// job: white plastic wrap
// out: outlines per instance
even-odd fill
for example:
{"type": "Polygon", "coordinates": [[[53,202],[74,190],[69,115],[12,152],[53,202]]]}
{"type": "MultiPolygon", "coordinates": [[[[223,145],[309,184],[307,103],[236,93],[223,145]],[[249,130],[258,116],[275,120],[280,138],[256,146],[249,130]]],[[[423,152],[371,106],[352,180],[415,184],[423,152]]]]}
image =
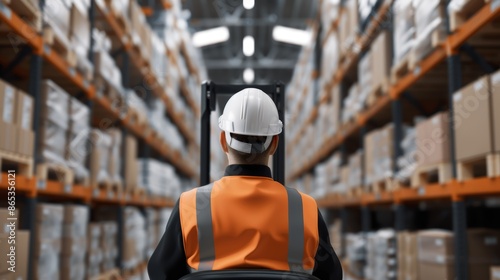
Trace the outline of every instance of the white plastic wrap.
{"type": "Polygon", "coordinates": [[[373,89],[372,58],[371,53],[369,50],[360,60],[358,66],[358,75],[359,97],[359,102],[363,107],[373,89]]]}
{"type": "Polygon", "coordinates": [[[375,280],[395,280],[397,275],[396,246],[396,236],[394,230],[386,229],[388,230],[380,230],[368,236],[367,245],[367,266],[365,270],[366,279],[375,280]]]}
{"type": "Polygon", "coordinates": [[[70,137],[68,145],[68,158],[67,158],[69,167],[74,171],[76,178],[89,178],[89,172],[86,166],[88,153],[87,146],[89,140],[90,130],[90,109],[85,105],[73,98],[70,100],[70,137]]]}
{"type": "Polygon", "coordinates": [[[122,135],[120,130],[116,129],[110,129],[108,132],[112,139],[111,148],[109,167],[111,179],[114,182],[122,182],[122,179],[120,171],[122,158],[122,152],[121,154],[122,146],[122,135]]]}
{"type": "Polygon", "coordinates": [[[139,159],[139,170],[138,183],[140,186],[144,186],[151,195],[158,196],[176,198],[180,196],[181,187],[179,178],[176,174],[172,166],[152,159],[139,159]]]}
{"type": "Polygon", "coordinates": [[[145,249],[147,245],[146,240],[146,222],[144,217],[138,209],[134,207],[126,207],[124,210],[124,228],[123,230],[125,234],[124,239],[124,246],[131,246],[134,248],[124,248],[125,252],[130,252],[130,255],[125,254],[123,262],[123,266],[126,268],[132,268],[137,267],[140,263],[144,261],[145,257],[145,249]]]}
{"type": "Polygon", "coordinates": [[[362,160],[363,152],[364,151],[360,150],[355,153],[349,157],[349,177],[348,184],[350,188],[361,187],[362,185],[361,176],[362,160]]]}
{"type": "Polygon", "coordinates": [[[3,121],[7,123],[12,123],[14,122],[15,94],[15,88],[3,81],[1,82],[5,85],[4,90],[4,96],[3,105],[2,112],[3,110],[3,115],[1,116],[3,121]]]}
{"type": "Polygon", "coordinates": [[[433,38],[432,34],[435,32],[442,34],[446,32],[445,22],[444,18],[445,14],[445,1],[441,0],[413,0],[413,6],[415,10],[415,25],[416,37],[414,49],[414,54],[417,60],[419,60],[423,58],[431,52],[433,48],[432,45],[433,38]]]}
{"type": "Polygon", "coordinates": [[[112,139],[110,135],[101,130],[93,129],[91,135],[92,133],[92,149],[97,149],[92,152],[98,153],[99,157],[99,162],[91,164],[98,164],[97,172],[96,178],[97,182],[102,182],[110,179],[111,176],[109,172],[110,153],[112,144],[112,139]]]}
{"type": "Polygon", "coordinates": [[[40,240],[44,239],[47,240],[59,240],[62,238],[63,228],[63,209],[61,205],[49,204],[41,203],[37,205],[37,216],[36,220],[37,226],[37,238],[40,240]]]}
{"type": "Polygon", "coordinates": [[[394,14],[394,31],[393,35],[394,41],[394,64],[397,64],[400,60],[404,58],[406,54],[410,51],[414,44],[415,37],[415,33],[414,10],[412,4],[412,0],[398,0],[393,4],[394,14]]]}

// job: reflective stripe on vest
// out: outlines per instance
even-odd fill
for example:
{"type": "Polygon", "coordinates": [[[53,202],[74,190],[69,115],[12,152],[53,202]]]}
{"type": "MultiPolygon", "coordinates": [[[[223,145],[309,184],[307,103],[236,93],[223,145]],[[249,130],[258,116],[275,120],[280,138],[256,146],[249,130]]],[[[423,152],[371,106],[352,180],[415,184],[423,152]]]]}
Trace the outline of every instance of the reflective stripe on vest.
{"type": "MultiPolygon", "coordinates": [[[[213,264],[215,260],[215,246],[214,242],[212,218],[211,201],[211,195],[213,187],[213,184],[198,188],[196,192],[196,214],[198,230],[199,260],[199,266],[197,270],[192,268],[192,272],[208,270],[212,270],[213,264]]],[[[302,198],[297,189],[286,188],[288,199],[288,262],[290,271],[307,273],[311,274],[313,270],[306,270],[303,268],[304,246],[304,224],[302,198]]]]}

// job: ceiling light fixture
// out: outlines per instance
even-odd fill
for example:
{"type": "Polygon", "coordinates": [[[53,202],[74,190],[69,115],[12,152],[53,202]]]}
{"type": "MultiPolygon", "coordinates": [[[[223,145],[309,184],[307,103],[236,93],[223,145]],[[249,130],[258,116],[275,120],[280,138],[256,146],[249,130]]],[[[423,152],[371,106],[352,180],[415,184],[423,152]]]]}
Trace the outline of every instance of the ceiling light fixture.
{"type": "Polygon", "coordinates": [[[275,26],[272,34],[275,41],[291,44],[299,45],[303,46],[307,45],[311,43],[312,35],[310,31],[292,28],[287,27],[283,26],[275,26]]]}
{"type": "Polygon", "coordinates": [[[229,30],[225,25],[220,27],[214,28],[196,32],[192,36],[192,42],[195,47],[202,47],[219,43],[224,42],[228,40],[230,36],[229,30]]]}
{"type": "Polygon", "coordinates": [[[243,52],[245,56],[251,56],[254,54],[255,50],[255,42],[253,37],[251,36],[245,36],[243,40],[243,52]]]}
{"type": "Polygon", "coordinates": [[[253,69],[251,68],[246,68],[243,73],[243,79],[246,84],[249,84],[253,82],[255,78],[255,74],[253,69]]]}
{"type": "Polygon", "coordinates": [[[255,4],[255,0],[243,0],[243,5],[245,9],[249,10],[253,8],[255,4]]]}

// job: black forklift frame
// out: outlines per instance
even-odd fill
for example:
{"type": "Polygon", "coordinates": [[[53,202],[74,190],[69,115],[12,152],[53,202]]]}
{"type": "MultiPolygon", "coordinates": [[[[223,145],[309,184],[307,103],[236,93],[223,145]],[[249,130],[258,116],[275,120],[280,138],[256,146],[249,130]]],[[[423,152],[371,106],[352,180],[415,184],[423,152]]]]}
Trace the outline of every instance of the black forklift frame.
{"type": "MultiPolygon", "coordinates": [[[[268,94],[276,104],[280,120],[284,123],[285,99],[284,100],[285,87],[283,83],[279,82],[268,85],[257,85],[253,84],[247,85],[230,85],[224,84],[222,85],[216,84],[212,81],[204,81],[201,87],[201,141],[200,149],[201,153],[200,170],[200,187],[210,183],[210,118],[211,112],[216,110],[216,100],[218,95],[232,95],[246,88],[256,88],[261,90],[268,94]]],[[[282,132],[279,136],[279,144],[276,152],[273,157],[273,176],[274,180],[284,185],[285,161],[284,162],[285,154],[285,131],[284,128],[282,132]]]]}

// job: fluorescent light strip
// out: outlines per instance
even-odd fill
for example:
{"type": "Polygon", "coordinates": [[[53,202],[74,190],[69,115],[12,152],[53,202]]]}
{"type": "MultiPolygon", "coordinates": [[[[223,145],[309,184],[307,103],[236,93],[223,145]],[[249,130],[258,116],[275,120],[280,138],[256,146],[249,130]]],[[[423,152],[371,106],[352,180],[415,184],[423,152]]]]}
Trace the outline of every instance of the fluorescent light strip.
{"type": "Polygon", "coordinates": [[[219,43],[227,41],[230,37],[229,29],[225,26],[221,26],[216,28],[200,31],[193,34],[192,39],[193,45],[196,47],[202,47],[219,43]]]}
{"type": "Polygon", "coordinates": [[[251,68],[246,68],[243,73],[243,79],[246,84],[249,84],[253,82],[255,77],[255,74],[253,69],[251,68]]]}
{"type": "Polygon", "coordinates": [[[255,42],[253,37],[251,36],[245,36],[243,40],[243,52],[245,56],[249,56],[248,57],[253,55],[255,51],[255,42]]]}
{"type": "Polygon", "coordinates": [[[275,26],[273,30],[273,39],[280,42],[304,46],[311,43],[312,35],[310,31],[308,31],[292,28],[281,26],[275,26]]]}
{"type": "Polygon", "coordinates": [[[255,0],[243,0],[243,4],[244,8],[248,10],[253,9],[255,4],[255,0]]]}

